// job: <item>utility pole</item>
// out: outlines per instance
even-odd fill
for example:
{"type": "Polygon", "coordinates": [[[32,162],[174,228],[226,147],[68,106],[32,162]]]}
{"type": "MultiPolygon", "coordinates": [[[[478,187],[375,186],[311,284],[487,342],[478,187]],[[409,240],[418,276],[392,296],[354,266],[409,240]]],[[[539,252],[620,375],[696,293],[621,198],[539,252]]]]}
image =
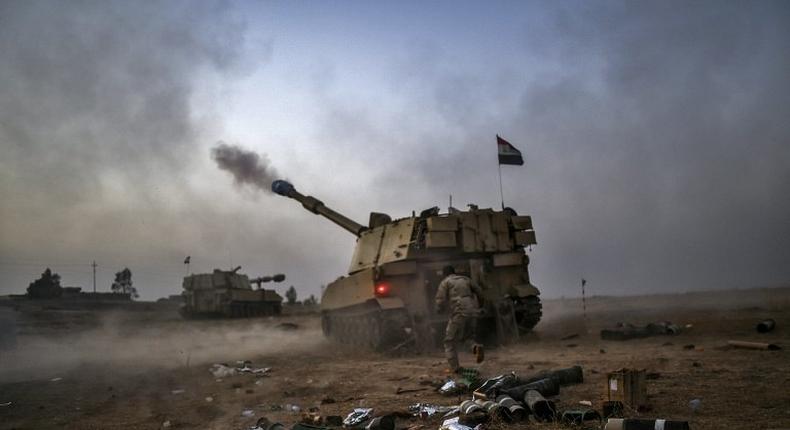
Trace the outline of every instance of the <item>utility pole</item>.
{"type": "Polygon", "coordinates": [[[585,327],[585,330],[587,330],[587,322],[586,307],[585,286],[587,282],[583,277],[581,280],[582,297],[583,309],[583,315],[585,327]]]}
{"type": "Polygon", "coordinates": [[[93,292],[96,293],[96,270],[97,264],[94,259],[91,266],[92,266],[93,271],[93,292]]]}

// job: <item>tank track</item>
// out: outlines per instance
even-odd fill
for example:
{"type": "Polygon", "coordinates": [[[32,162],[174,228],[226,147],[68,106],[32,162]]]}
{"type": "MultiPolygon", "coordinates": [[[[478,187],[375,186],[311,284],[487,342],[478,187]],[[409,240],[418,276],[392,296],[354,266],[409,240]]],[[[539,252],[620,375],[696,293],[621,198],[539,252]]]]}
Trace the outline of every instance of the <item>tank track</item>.
{"type": "Polygon", "coordinates": [[[224,311],[211,313],[199,312],[183,307],[178,310],[182,317],[188,319],[228,318],[250,318],[266,316],[273,316],[281,314],[281,306],[279,303],[275,304],[267,303],[253,303],[236,302],[227,305],[224,311]]]}
{"type": "Polygon", "coordinates": [[[246,318],[278,315],[282,312],[279,304],[255,302],[231,302],[224,314],[226,317],[235,318],[246,318]]]}
{"type": "Polygon", "coordinates": [[[358,310],[327,311],[322,314],[322,329],[325,336],[335,342],[346,345],[370,350],[381,351],[407,340],[409,335],[406,329],[409,324],[407,312],[401,309],[387,310],[382,310],[377,307],[358,310]]]}
{"type": "Polygon", "coordinates": [[[539,322],[542,316],[542,305],[538,296],[529,296],[520,298],[515,301],[515,309],[516,319],[519,330],[519,334],[525,334],[531,331],[539,322]]]}

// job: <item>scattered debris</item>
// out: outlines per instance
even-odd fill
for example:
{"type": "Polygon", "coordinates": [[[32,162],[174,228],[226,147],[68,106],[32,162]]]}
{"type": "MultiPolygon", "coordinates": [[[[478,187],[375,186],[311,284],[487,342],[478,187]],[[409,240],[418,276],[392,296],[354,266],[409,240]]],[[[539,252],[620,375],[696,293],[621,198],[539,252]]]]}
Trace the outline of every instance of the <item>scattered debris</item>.
{"type": "Polygon", "coordinates": [[[445,420],[439,430],[473,430],[477,428],[470,427],[459,423],[459,417],[456,417],[445,420]]]}
{"type": "Polygon", "coordinates": [[[475,398],[484,399],[496,397],[496,393],[518,385],[521,383],[516,374],[513,372],[509,374],[504,374],[488,379],[479,387],[474,391],[473,396],[475,398]]]}
{"type": "Polygon", "coordinates": [[[247,417],[251,417],[255,415],[254,411],[251,409],[244,409],[241,413],[242,416],[247,417]]]}
{"type": "Polygon", "coordinates": [[[343,421],[343,427],[356,427],[366,422],[372,418],[373,408],[355,408],[343,421]]]}
{"type": "Polygon", "coordinates": [[[50,379],[50,382],[57,382],[62,380],[62,377],[57,377],[50,379]]]}
{"type": "Polygon", "coordinates": [[[532,414],[537,420],[542,422],[549,421],[553,421],[557,416],[556,406],[553,401],[545,399],[537,390],[530,390],[525,393],[524,400],[532,414]]]}
{"type": "Polygon", "coordinates": [[[766,319],[757,324],[756,328],[759,333],[766,333],[772,331],[775,327],[776,324],[774,319],[766,319]]]}
{"type": "Polygon", "coordinates": [[[208,397],[205,397],[205,401],[211,403],[209,402],[213,402],[214,398],[210,396],[206,396],[208,397]]]}
{"type": "Polygon", "coordinates": [[[606,350],[602,348],[600,350],[599,348],[599,353],[604,354],[606,353],[606,350]]]}
{"type": "Polygon", "coordinates": [[[775,344],[754,342],[738,341],[731,340],[726,343],[731,347],[744,349],[767,350],[779,350],[782,348],[775,344]]]}
{"type": "Polygon", "coordinates": [[[570,334],[566,336],[561,338],[560,340],[564,341],[574,339],[579,337],[579,334],[577,333],[573,333],[575,334],[570,334]]]}
{"type": "Polygon", "coordinates": [[[335,399],[330,397],[325,397],[321,399],[320,404],[332,404],[336,403],[335,399]]]}
{"type": "Polygon", "coordinates": [[[444,414],[449,412],[453,410],[454,408],[450,406],[441,406],[432,404],[422,403],[419,403],[409,406],[408,410],[413,416],[423,418],[427,418],[432,416],[438,413],[444,414]]]}
{"type": "Polygon", "coordinates": [[[565,346],[569,348],[573,348],[578,346],[578,344],[573,343],[565,345],[565,346]]]}
{"type": "Polygon", "coordinates": [[[583,400],[578,402],[580,403],[578,404],[585,406],[592,407],[592,402],[588,400],[583,400]]]}
{"type": "Polygon", "coordinates": [[[685,350],[691,350],[695,349],[695,345],[693,344],[687,344],[682,347],[685,350]]]}
{"type": "Polygon", "coordinates": [[[663,321],[648,324],[642,327],[627,323],[618,323],[615,328],[601,330],[600,335],[602,339],[620,341],[660,335],[675,335],[681,332],[680,327],[668,321],[663,321]]]}
{"type": "Polygon", "coordinates": [[[185,391],[184,389],[176,389],[171,391],[171,394],[176,395],[182,394],[186,392],[185,391]]]}
{"type": "Polygon", "coordinates": [[[505,410],[499,403],[492,401],[488,401],[479,399],[474,401],[483,408],[487,413],[490,418],[496,418],[502,420],[507,420],[509,411],[505,410]]]}
{"type": "Polygon", "coordinates": [[[522,421],[527,416],[527,412],[523,406],[512,398],[506,395],[501,395],[496,398],[496,403],[498,403],[502,409],[506,421],[511,422],[522,421]]]}
{"type": "Polygon", "coordinates": [[[298,330],[300,327],[298,324],[290,322],[283,322],[274,327],[286,331],[298,330]]]}
{"type": "Polygon", "coordinates": [[[489,418],[488,411],[480,404],[473,400],[464,400],[459,407],[459,414],[460,412],[459,423],[464,425],[473,426],[486,422],[489,418]]]}
{"type": "Polygon", "coordinates": [[[438,390],[441,394],[448,395],[454,395],[463,393],[467,391],[469,387],[460,380],[458,381],[452,379],[448,379],[438,390]]]}
{"type": "Polygon", "coordinates": [[[169,420],[162,422],[162,427],[165,428],[169,428],[171,426],[171,422],[169,420]]]}
{"type": "Polygon", "coordinates": [[[692,367],[702,367],[702,364],[699,362],[696,361],[692,362],[692,367]]]}
{"type": "Polygon", "coordinates": [[[646,373],[644,369],[640,370],[623,368],[608,374],[606,387],[608,400],[620,402],[624,405],[637,410],[644,410],[647,406],[646,373]]]}
{"type": "Polygon", "coordinates": [[[645,378],[647,380],[656,380],[660,378],[661,377],[661,373],[657,372],[649,372],[651,373],[646,373],[645,378]]]}
{"type": "Polygon", "coordinates": [[[6,407],[11,406],[13,402],[9,401],[10,402],[0,403],[0,407],[6,407]]]}
{"type": "Polygon", "coordinates": [[[539,392],[541,395],[550,397],[558,395],[560,391],[560,385],[557,379],[549,378],[545,378],[503,391],[503,393],[518,399],[523,399],[527,392],[528,391],[533,390],[539,392]]]}
{"type": "Polygon", "coordinates": [[[589,421],[601,422],[602,418],[601,415],[596,411],[592,409],[577,409],[575,410],[567,410],[562,413],[561,420],[564,424],[571,425],[582,425],[589,421]]]}
{"type": "Polygon", "coordinates": [[[581,366],[572,366],[574,367],[550,371],[544,371],[527,378],[516,377],[515,373],[499,375],[484,382],[474,391],[473,396],[476,399],[491,399],[495,398],[501,394],[506,394],[511,397],[521,399],[528,390],[536,390],[544,396],[553,396],[559,394],[559,386],[574,384],[583,382],[583,371],[581,366]]]}

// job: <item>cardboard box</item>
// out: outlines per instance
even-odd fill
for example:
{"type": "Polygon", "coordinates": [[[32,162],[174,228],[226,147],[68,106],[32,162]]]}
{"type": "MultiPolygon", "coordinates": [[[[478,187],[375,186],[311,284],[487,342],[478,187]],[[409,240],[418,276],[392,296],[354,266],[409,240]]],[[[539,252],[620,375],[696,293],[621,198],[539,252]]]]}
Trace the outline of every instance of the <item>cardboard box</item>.
{"type": "Polygon", "coordinates": [[[627,407],[639,410],[647,406],[646,379],[646,372],[643,368],[642,370],[624,368],[608,374],[606,391],[608,400],[620,402],[627,407]]]}

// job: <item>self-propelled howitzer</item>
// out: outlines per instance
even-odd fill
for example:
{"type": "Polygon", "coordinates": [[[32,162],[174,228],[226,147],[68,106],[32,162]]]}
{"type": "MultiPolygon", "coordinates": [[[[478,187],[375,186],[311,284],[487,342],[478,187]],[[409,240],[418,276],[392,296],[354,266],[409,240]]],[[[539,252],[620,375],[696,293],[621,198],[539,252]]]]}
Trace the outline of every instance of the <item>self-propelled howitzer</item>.
{"type": "Polygon", "coordinates": [[[329,208],[316,198],[300,194],[288,181],[278,180],[273,182],[272,189],[275,193],[297,200],[308,210],[324,217],[357,236],[356,246],[347,275],[328,284],[321,299],[322,327],[325,335],[338,342],[379,349],[414,341],[421,350],[437,345],[443,336],[447,315],[435,313],[433,303],[444,265],[452,265],[460,273],[468,275],[481,286],[484,294],[484,314],[478,328],[487,341],[502,343],[514,340],[532,329],[538,322],[542,314],[538,289],[531,284],[528,270],[529,258],[524,249],[536,243],[531,217],[518,215],[511,209],[497,211],[470,205],[466,212],[450,207],[448,213],[440,213],[438,207],[425,210],[418,215],[392,220],[387,214],[373,212],[366,227],[329,208]]]}
{"type": "Polygon", "coordinates": [[[285,275],[281,274],[270,276],[263,276],[250,279],[247,275],[238,273],[242,266],[229,270],[216,269],[211,273],[194,274],[184,277],[182,294],[184,302],[180,312],[185,318],[212,317],[222,317],[229,318],[280,315],[282,306],[282,297],[273,290],[261,288],[261,283],[276,282],[281,282],[285,280],[285,275]],[[252,288],[252,284],[258,284],[256,289],[252,288]]]}

